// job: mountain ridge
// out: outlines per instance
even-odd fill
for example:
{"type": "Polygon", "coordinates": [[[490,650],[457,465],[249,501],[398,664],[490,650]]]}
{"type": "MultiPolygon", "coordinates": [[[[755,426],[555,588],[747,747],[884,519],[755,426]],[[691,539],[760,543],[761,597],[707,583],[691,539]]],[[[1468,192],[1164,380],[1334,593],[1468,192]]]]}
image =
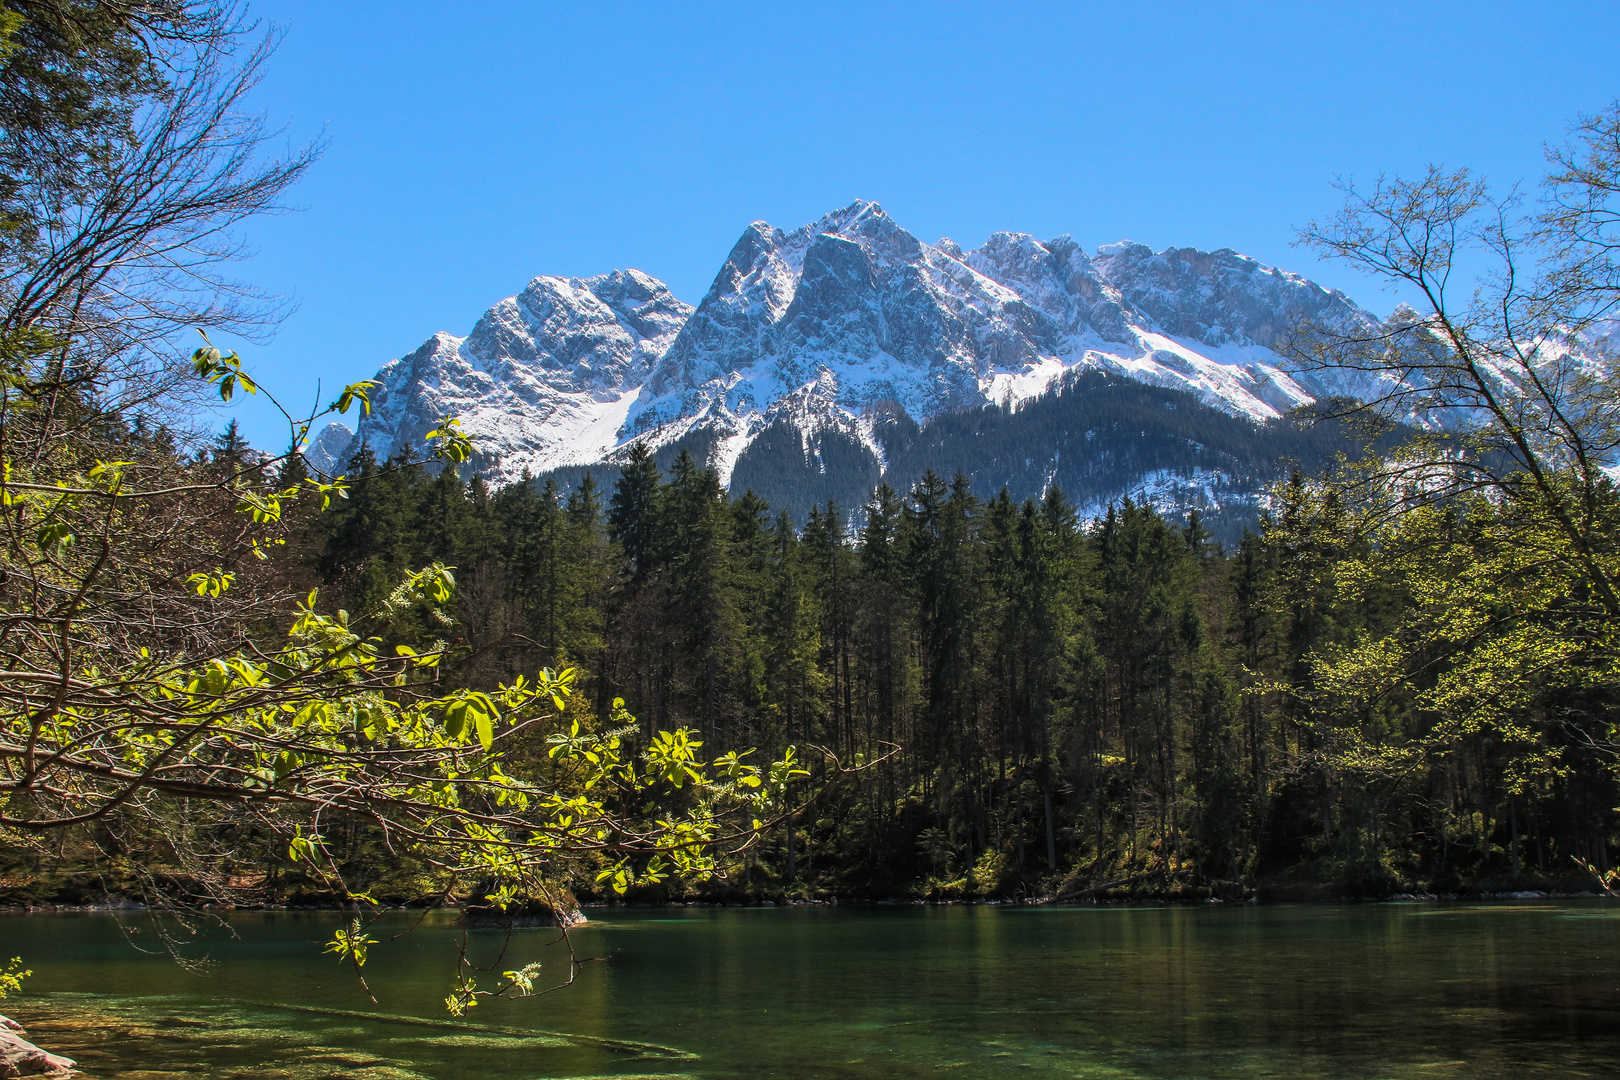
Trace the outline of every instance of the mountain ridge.
{"type": "Polygon", "coordinates": [[[477,467],[496,482],[616,460],[632,442],[694,446],[727,484],[766,431],[780,453],[796,432],[805,461],[825,466],[822,444],[831,438],[852,451],[863,472],[887,472],[886,450],[876,427],[898,413],[923,425],[947,414],[994,404],[1011,408],[1039,397],[1076,372],[1096,371],[1171,391],[1186,391],[1209,408],[1262,425],[1325,397],[1370,397],[1369,376],[1291,370],[1273,347],[1299,318],[1340,326],[1377,321],[1342,294],[1233,251],[1168,248],[1159,252],[1126,240],[1088,254],[1067,234],[1044,242],[1022,233],[998,232],[970,252],[948,239],[926,244],[894,222],[877,203],[859,200],[789,233],[761,221],[746,227],[696,307],[678,300],[662,282],[634,269],[586,278],[535,277],[521,293],[492,305],[465,338],[442,332],[381,370],[371,412],[339,455],[324,438],[321,468],[337,467],[363,443],[380,458],[417,441],[442,415],[456,415],[479,449],[477,467]]]}

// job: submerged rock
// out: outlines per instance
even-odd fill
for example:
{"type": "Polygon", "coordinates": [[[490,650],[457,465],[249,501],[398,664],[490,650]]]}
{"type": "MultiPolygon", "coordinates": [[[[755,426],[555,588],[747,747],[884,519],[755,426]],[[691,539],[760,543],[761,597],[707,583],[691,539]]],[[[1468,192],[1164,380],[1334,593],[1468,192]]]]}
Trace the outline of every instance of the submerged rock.
{"type": "Polygon", "coordinates": [[[41,1075],[64,1075],[75,1068],[76,1063],[71,1059],[52,1054],[26,1040],[19,1034],[21,1027],[8,1018],[0,1016],[0,1078],[11,1078],[41,1075]]]}

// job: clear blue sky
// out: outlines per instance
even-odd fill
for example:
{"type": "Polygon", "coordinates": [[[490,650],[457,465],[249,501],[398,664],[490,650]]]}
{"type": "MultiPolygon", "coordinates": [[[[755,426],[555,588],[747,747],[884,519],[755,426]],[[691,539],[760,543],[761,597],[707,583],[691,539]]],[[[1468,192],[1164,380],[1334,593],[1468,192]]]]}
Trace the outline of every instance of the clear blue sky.
{"type": "MultiPolygon", "coordinates": [[[[636,266],[695,304],[744,226],[759,218],[792,229],[858,197],[876,200],[915,235],[976,246],[995,230],[1072,235],[1088,248],[1124,237],[1159,246],[1231,247],[1340,288],[1379,312],[1393,302],[1346,268],[1322,264],[1290,244],[1296,227],[1335,208],[1331,178],[1413,172],[1431,161],[1472,167],[1505,184],[1539,178],[1543,142],[1561,138],[1567,122],[1620,96],[1616,7],[1597,3],[935,3],[671,4],[259,0],[253,12],[288,31],[257,102],[295,140],[325,135],[330,149],[293,195],[303,212],[254,223],[248,237],[259,252],[238,275],[298,302],[271,344],[245,347],[255,369],[288,395],[306,401],[315,385],[363,378],[441,329],[464,335],[484,309],[539,274],[583,276],[636,266]]],[[[254,443],[279,449],[286,435],[253,408],[240,414],[254,443]]]]}

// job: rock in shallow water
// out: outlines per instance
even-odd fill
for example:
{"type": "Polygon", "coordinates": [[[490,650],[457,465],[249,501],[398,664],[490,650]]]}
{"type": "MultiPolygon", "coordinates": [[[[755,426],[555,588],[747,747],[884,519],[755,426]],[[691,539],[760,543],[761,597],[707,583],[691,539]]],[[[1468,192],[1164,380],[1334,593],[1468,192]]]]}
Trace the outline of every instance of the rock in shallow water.
{"type": "Polygon", "coordinates": [[[5,1017],[0,1017],[0,1078],[10,1078],[40,1075],[62,1075],[72,1070],[76,1064],[73,1060],[50,1053],[21,1037],[19,1025],[5,1017]]]}

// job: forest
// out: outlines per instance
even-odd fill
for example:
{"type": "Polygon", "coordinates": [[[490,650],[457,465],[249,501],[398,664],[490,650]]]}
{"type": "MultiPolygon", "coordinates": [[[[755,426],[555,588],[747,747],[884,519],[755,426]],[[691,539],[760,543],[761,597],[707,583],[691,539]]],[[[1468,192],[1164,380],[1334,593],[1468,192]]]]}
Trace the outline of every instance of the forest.
{"type": "MultiPolygon", "coordinates": [[[[0,901],[26,903],[134,899],[160,910],[292,902],[560,907],[563,897],[894,900],[1329,897],[1613,887],[1620,673],[1620,381],[1610,339],[1620,292],[1620,105],[1576,120],[1530,210],[1462,169],[1345,188],[1341,211],[1300,231],[1300,242],[1410,296],[1384,320],[1274,328],[1282,363],[1371,374],[1378,400],[1330,402],[1258,427],[1120,378],[1073,374],[1024,407],[885,421],[886,472],[833,492],[785,428],[724,487],[702,454],[632,443],[599,470],[490,487],[475,443],[446,415],[423,445],[381,462],[365,451],[325,472],[303,456],[317,423],[370,410],[368,380],[309,410],[211,333],[250,341],[281,309],[231,275],[244,223],[281,210],[321,146],[286,147],[247,105],[280,38],[235,6],[23,3],[0,27],[0,901]],[[1175,516],[1116,494],[1146,472],[1226,474],[1237,513],[1175,516]],[[286,449],[266,454],[217,421],[250,396],[286,424],[286,449]],[[1037,469],[1031,444],[1062,450],[1063,471],[1037,469]],[[1504,269],[1459,285],[1483,255],[1504,269]]],[[[480,990],[463,959],[450,1009],[533,988],[523,970],[480,990]]],[[[359,968],[369,941],[359,920],[328,945],[359,968]]]]}
{"type": "MultiPolygon", "coordinates": [[[[711,753],[800,747],[822,776],[815,797],[725,875],[692,895],[960,899],[1133,894],[1163,896],[1371,896],[1592,886],[1584,865],[1606,869],[1617,795],[1606,753],[1608,691],[1547,680],[1528,690],[1512,725],[1448,724],[1435,642],[1398,695],[1327,694],[1329,655],[1348,666],[1357,649],[1409,635],[1425,583],[1398,565],[1393,535],[1376,551],[1332,491],[1298,473],[1277,487],[1258,525],[1228,549],[1212,541],[1196,514],[1174,519],[1127,498],[1087,522],[1055,486],[1042,499],[976,498],[967,477],[924,473],[907,492],[880,485],[863,507],[821,506],[797,522],[748,491],[734,495],[684,453],[665,475],[640,445],[615,477],[589,474],[566,496],[549,480],[491,490],[478,478],[361,453],[348,464],[349,499],[298,528],[292,544],[301,570],[332,604],[359,611],[378,605],[406,569],[438,561],[455,568],[453,677],[484,686],[537,666],[576,666],[596,715],[622,696],[648,740],[656,730],[690,726],[711,753]],[[861,771],[833,777],[836,764],[870,763],[861,771]]],[[[1494,541],[1484,505],[1443,510],[1452,560],[1494,541]]],[[[400,642],[422,648],[448,631],[424,622],[400,642]]],[[[669,883],[635,894],[646,901],[683,893],[669,883]]]]}

